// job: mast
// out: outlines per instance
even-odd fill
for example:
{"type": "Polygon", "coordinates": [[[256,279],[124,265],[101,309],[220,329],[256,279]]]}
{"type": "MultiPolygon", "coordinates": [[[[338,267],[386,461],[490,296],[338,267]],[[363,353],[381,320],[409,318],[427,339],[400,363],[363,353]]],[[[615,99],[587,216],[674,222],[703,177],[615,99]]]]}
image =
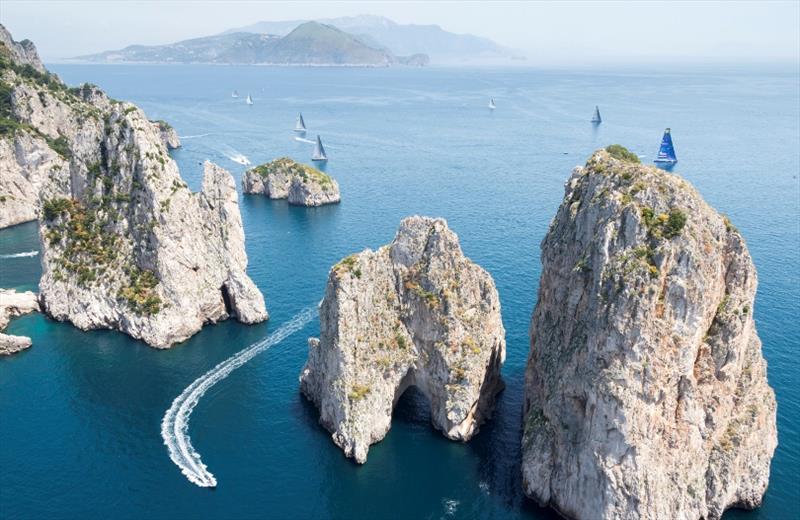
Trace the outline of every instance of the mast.
{"type": "Polygon", "coordinates": [[[655,162],[668,163],[673,163],[677,162],[677,158],[675,152],[671,134],[670,128],[666,128],[662,138],[660,148],[655,162]]]}

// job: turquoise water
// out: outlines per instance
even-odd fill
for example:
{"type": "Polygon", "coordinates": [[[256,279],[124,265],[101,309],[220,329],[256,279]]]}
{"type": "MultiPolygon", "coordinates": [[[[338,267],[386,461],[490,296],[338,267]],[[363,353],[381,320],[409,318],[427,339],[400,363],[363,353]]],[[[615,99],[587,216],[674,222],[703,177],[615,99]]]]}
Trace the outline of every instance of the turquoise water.
{"type": "MultiPolygon", "coordinates": [[[[561,199],[566,178],[595,148],[619,142],[652,161],[664,128],[671,126],[679,161],[676,171],[691,181],[711,204],[728,214],[746,238],[761,277],[755,314],[779,405],[779,445],[764,506],[753,513],[731,512],[728,518],[786,518],[795,514],[798,497],[794,475],[800,463],[800,405],[798,348],[800,305],[800,96],[797,71],[551,72],[527,70],[360,70],[193,66],[52,66],[69,84],[92,81],[116,98],[134,101],[153,119],[168,119],[183,137],[183,148],[172,153],[191,188],[199,189],[202,160],[208,158],[229,169],[238,179],[245,168],[230,159],[240,153],[256,164],[284,155],[307,161],[312,145],[294,140],[293,125],[298,110],[304,114],[311,138],[319,132],[331,157],[326,170],[341,183],[342,204],[308,210],[250,195],[241,199],[251,276],[266,295],[271,321],[254,327],[228,322],[206,328],[183,345],[161,352],[111,331],[84,332],[33,314],[13,321],[8,331],[33,337],[34,347],[0,362],[0,513],[2,517],[142,518],[552,518],[552,514],[524,499],[520,490],[519,449],[524,366],[528,349],[527,332],[540,272],[539,244],[561,199]],[[204,371],[273,331],[305,307],[321,300],[329,267],[345,255],[390,241],[402,216],[416,213],[444,217],[459,235],[466,254],[493,274],[501,297],[508,344],[504,391],[494,417],[469,444],[449,442],[430,427],[424,400],[417,393],[403,396],[387,439],[372,448],[365,466],[346,460],[317,422],[317,411],[299,395],[297,377],[306,357],[306,337],[319,333],[317,321],[258,356],[209,390],[190,419],[192,443],[220,484],[213,490],[194,487],[172,463],[160,436],[160,420],[174,398],[204,371]],[[605,122],[596,130],[587,121],[598,103],[605,122]],[[498,104],[496,112],[485,109],[490,95],[498,104]],[[248,92],[256,99],[252,108],[242,102],[248,92]],[[243,96],[236,101],[229,96],[234,88],[243,96]]],[[[38,257],[1,259],[0,286],[35,289],[40,271],[38,257]]],[[[0,232],[0,256],[38,249],[35,225],[26,224],[0,232]]]]}

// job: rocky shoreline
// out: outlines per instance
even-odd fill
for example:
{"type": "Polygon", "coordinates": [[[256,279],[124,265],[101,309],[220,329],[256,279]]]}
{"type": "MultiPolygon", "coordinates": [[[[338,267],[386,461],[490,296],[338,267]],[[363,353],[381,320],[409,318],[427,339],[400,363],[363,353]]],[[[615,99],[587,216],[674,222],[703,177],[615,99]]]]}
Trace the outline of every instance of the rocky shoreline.
{"type": "Polygon", "coordinates": [[[16,317],[32,312],[41,310],[37,295],[30,291],[19,293],[14,290],[0,289],[0,355],[10,355],[28,348],[33,344],[30,337],[11,335],[3,333],[10,320],[16,317]]]}

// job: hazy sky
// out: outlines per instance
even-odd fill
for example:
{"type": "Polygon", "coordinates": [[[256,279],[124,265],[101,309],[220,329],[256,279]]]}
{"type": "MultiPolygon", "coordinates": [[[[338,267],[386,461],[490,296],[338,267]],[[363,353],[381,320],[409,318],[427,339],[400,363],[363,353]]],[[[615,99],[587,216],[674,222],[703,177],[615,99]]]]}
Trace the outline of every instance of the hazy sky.
{"type": "Polygon", "coordinates": [[[548,64],[638,62],[659,58],[675,61],[800,61],[800,1],[654,2],[344,2],[173,1],[153,2],[134,1],[118,2],[0,0],[0,20],[17,40],[27,38],[34,41],[45,61],[119,48],[132,44],[161,44],[198,36],[203,36],[262,20],[321,18],[365,14],[383,15],[400,23],[437,24],[452,32],[477,34],[523,51],[531,64],[548,64]]]}

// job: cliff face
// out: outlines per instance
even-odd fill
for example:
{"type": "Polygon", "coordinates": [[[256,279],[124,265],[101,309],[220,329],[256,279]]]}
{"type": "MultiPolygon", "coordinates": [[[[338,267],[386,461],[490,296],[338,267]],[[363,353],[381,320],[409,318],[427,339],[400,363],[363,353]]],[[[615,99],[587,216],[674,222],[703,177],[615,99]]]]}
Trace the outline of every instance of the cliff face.
{"type": "Polygon", "coordinates": [[[243,191],[247,193],[262,194],[274,199],[287,199],[291,205],[316,206],[339,202],[341,198],[338,183],[331,177],[312,167],[298,163],[288,158],[281,158],[273,161],[250,169],[245,172],[242,178],[243,191]]]}
{"type": "MultiPolygon", "coordinates": [[[[202,192],[191,193],[181,178],[176,165],[168,155],[160,125],[150,121],[137,106],[112,100],[92,85],[69,89],[49,73],[33,74],[7,58],[2,69],[2,88],[8,90],[10,101],[4,114],[7,130],[0,140],[0,171],[12,171],[11,182],[21,181],[18,192],[27,194],[26,201],[14,199],[14,210],[5,222],[41,214],[40,227],[43,273],[40,286],[43,309],[55,319],[68,320],[82,329],[114,328],[157,347],[165,347],[195,334],[203,324],[234,316],[247,324],[267,319],[263,297],[245,273],[247,261],[244,249],[244,238],[233,177],[218,167],[206,162],[202,192]]],[[[5,176],[0,183],[4,196],[7,185],[5,176]]]]}
{"type": "Polygon", "coordinates": [[[683,179],[600,150],[567,181],[564,200],[542,244],[543,272],[531,329],[531,350],[526,376],[522,467],[526,494],[572,518],[719,518],[727,507],[758,507],[768,483],[770,461],[776,445],[776,402],[766,377],[766,366],[752,316],[757,276],[741,234],[683,179]]]}
{"type": "MultiPolygon", "coordinates": [[[[39,310],[39,304],[36,294],[30,291],[21,293],[12,290],[0,289],[0,331],[3,331],[12,318],[28,313],[39,310]]],[[[32,342],[29,337],[10,335],[0,332],[0,355],[10,355],[30,347],[32,342]]]]}
{"type": "Polygon", "coordinates": [[[505,332],[501,321],[499,299],[491,275],[463,256],[456,236],[441,219],[410,217],[403,220],[393,242],[377,251],[368,250],[345,258],[331,270],[320,310],[321,337],[309,339],[309,358],[300,376],[301,390],[320,409],[320,422],[332,433],[333,441],[350,457],[361,463],[365,462],[370,445],[381,440],[390,428],[392,409],[405,390],[414,384],[429,399],[433,425],[451,440],[469,440],[492,411],[495,397],[502,387],[500,368],[505,358],[505,332]]]}
{"type": "Polygon", "coordinates": [[[157,126],[161,137],[167,149],[176,149],[180,147],[181,143],[178,135],[175,129],[165,121],[162,120],[150,121],[157,126]]]}

